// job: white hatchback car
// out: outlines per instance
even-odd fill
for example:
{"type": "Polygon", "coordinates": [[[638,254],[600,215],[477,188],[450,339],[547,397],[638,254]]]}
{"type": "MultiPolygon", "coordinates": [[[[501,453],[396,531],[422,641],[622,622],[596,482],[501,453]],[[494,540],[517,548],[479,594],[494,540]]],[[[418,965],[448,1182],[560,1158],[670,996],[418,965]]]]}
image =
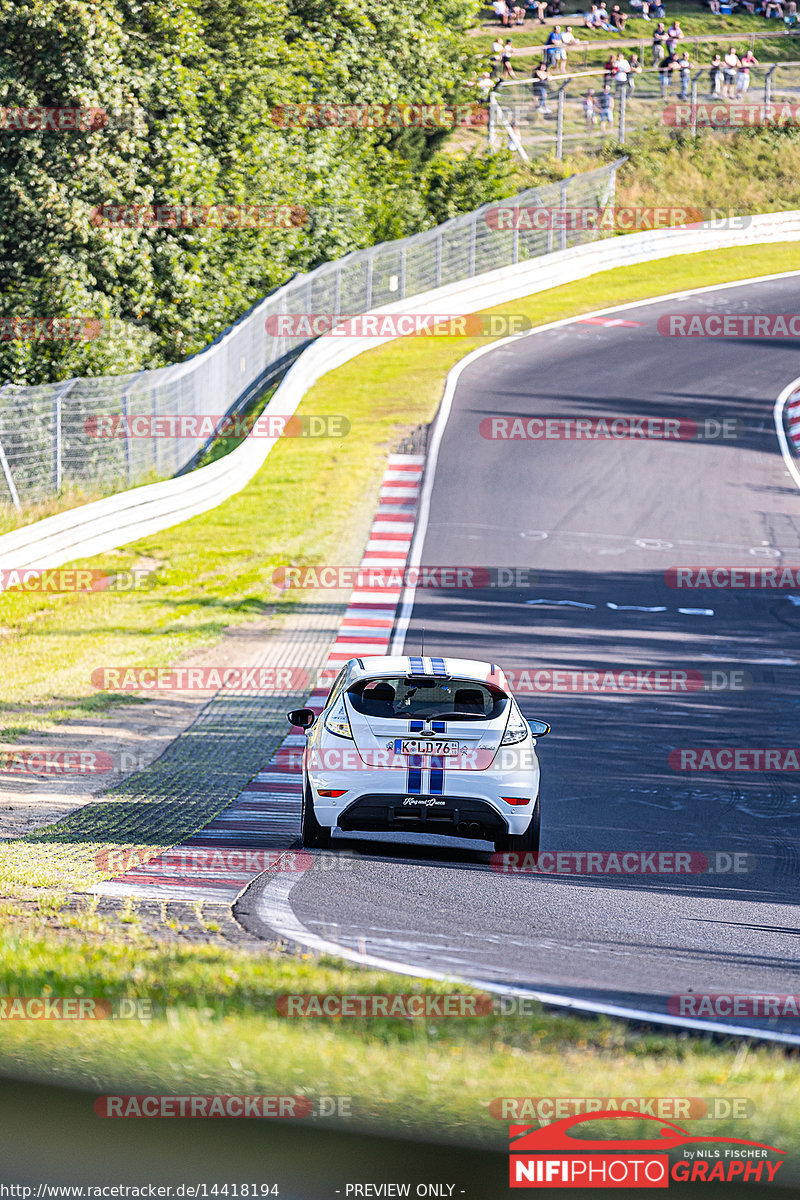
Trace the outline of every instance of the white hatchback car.
{"type": "Polygon", "coordinates": [[[382,656],[350,659],[339,672],[320,715],[305,707],[287,714],[291,725],[305,729],[307,739],[303,760],[302,842],[309,847],[329,846],[332,830],[407,832],[490,840],[497,850],[538,850],[540,825],[539,768],[535,750],[536,739],[550,732],[546,722],[525,720],[510,692],[504,675],[496,665],[475,660],[430,657],[382,656]]]}

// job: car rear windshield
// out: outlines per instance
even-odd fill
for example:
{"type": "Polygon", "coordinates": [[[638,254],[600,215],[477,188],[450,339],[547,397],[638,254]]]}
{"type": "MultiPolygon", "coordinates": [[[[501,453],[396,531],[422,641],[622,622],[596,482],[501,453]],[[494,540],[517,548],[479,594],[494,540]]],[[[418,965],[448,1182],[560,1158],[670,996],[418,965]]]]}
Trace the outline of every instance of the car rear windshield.
{"type": "Polygon", "coordinates": [[[368,717],[383,718],[444,718],[467,720],[491,719],[500,716],[510,699],[502,692],[475,681],[462,679],[433,680],[421,682],[401,677],[360,680],[346,692],[356,712],[368,717]]]}

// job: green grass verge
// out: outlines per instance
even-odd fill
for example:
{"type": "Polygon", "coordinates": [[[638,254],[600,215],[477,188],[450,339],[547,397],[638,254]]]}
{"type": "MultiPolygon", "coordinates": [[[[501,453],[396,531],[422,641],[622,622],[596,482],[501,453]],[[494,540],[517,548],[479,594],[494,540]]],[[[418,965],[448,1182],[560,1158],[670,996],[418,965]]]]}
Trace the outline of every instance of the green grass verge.
{"type": "Polygon", "coordinates": [[[0,1056],[1,1072],[104,1092],[155,1093],[322,1094],[349,1097],[351,1125],[407,1135],[502,1147],[508,1124],[492,1115],[489,1102],[498,1097],[744,1097],[753,1109],[746,1120],[690,1120],[690,1131],[744,1137],[777,1145],[791,1154],[800,1150],[797,1115],[800,1081],[796,1061],[779,1048],[748,1048],[669,1032],[639,1031],[607,1019],[546,1012],[531,1003],[525,1016],[398,1019],[287,1018],[276,1014],[276,997],[283,993],[407,994],[474,991],[350,967],[331,959],[294,958],[276,953],[253,954],[217,946],[165,946],[154,943],[138,931],[134,906],[124,930],[112,929],[89,911],[60,912],[57,897],[22,928],[9,905],[4,918],[12,923],[0,933],[0,995],[150,1000],[158,1015],[150,1019],[83,1021],[5,1021],[0,1056]]]}

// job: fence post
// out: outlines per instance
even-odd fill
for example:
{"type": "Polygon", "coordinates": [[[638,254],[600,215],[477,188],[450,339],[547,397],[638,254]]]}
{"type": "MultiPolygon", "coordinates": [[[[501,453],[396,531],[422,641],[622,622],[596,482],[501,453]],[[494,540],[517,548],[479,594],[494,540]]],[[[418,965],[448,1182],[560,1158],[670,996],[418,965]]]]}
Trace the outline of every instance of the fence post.
{"type": "MultiPolygon", "coordinates": [[[[0,467],[3,473],[8,490],[10,498],[17,511],[20,511],[21,507],[18,494],[2,442],[0,440],[0,467]]],[[[10,385],[5,384],[0,387],[0,398],[10,385]]]]}
{"type": "Polygon", "coordinates": [[[618,139],[621,144],[624,144],[626,133],[626,111],[627,85],[619,90],[619,120],[618,139]]]}
{"type": "Polygon", "coordinates": [[[764,84],[764,103],[768,105],[771,101],[772,87],[772,76],[777,68],[777,64],[773,64],[766,73],[764,84]]]}
{"type": "Polygon", "coordinates": [[[53,476],[54,492],[56,496],[60,496],[62,490],[63,466],[62,431],[62,400],[74,386],[78,378],[73,378],[60,387],[53,398],[53,422],[54,426],[53,449],[53,476]]]}
{"type": "Polygon", "coordinates": [[[691,124],[690,131],[692,137],[696,136],[697,130],[697,90],[698,86],[696,77],[693,77],[691,85],[691,124]]]}
{"type": "Polygon", "coordinates": [[[365,310],[369,311],[372,307],[373,278],[374,264],[374,254],[370,254],[367,260],[367,269],[365,303],[365,310]]]}
{"type": "Polygon", "coordinates": [[[556,134],[556,144],[555,157],[560,160],[563,156],[563,134],[565,94],[568,82],[564,82],[557,93],[557,111],[556,134]]]}

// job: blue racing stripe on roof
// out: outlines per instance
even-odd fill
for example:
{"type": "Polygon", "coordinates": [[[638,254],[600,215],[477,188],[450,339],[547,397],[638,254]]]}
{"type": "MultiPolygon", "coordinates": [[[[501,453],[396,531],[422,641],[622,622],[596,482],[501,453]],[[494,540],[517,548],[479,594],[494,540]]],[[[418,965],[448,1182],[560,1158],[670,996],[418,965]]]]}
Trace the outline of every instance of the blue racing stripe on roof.
{"type": "Polygon", "coordinates": [[[410,657],[409,660],[411,673],[420,675],[424,674],[424,663],[422,657],[410,657]]]}
{"type": "Polygon", "coordinates": [[[435,675],[446,675],[447,671],[445,661],[443,658],[432,658],[431,660],[432,670],[435,675]]]}

